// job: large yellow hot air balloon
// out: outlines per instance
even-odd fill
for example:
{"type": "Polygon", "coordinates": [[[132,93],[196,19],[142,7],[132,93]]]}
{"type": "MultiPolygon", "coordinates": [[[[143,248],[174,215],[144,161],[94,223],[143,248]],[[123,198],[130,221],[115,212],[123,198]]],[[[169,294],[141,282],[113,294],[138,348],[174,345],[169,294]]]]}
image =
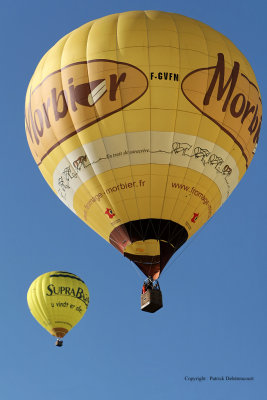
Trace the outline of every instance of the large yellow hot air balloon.
{"type": "Polygon", "coordinates": [[[63,343],[61,339],[77,324],[86,312],[89,302],[89,292],[87,286],[78,276],[68,272],[62,271],[53,271],[44,274],[35,279],[28,290],[27,299],[29,308],[32,314],[35,318],[49,333],[58,338],[56,343],[59,347],[63,343]]]}
{"type": "Polygon", "coordinates": [[[245,57],[229,39],[203,23],[177,14],[157,11],[135,11],[107,16],[88,23],[65,36],[48,51],[38,65],[29,85],[26,98],[25,115],[27,137],[32,154],[44,177],[59,198],[88,225],[140,268],[147,275],[156,279],[170,258],[218,209],[230,195],[246,171],[254,155],[260,131],[262,112],[260,92],[252,69],[245,57]]]}

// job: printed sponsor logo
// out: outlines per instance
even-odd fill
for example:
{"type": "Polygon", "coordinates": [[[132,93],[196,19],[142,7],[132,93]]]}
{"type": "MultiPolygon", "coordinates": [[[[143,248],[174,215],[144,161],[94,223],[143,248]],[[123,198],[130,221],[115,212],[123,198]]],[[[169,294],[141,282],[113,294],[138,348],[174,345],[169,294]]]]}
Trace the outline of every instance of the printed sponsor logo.
{"type": "MultiPolygon", "coordinates": [[[[188,186],[184,184],[173,182],[172,181],[171,186],[172,188],[185,191],[186,192],[190,193],[194,196],[199,197],[202,203],[208,207],[208,218],[210,218],[213,213],[211,205],[209,200],[206,196],[206,195],[201,192],[194,187],[188,186]]],[[[196,222],[192,220],[195,218],[194,217],[190,220],[193,222],[196,222]]],[[[196,215],[198,218],[199,214],[198,214],[193,214],[196,215]]]]}
{"type": "Polygon", "coordinates": [[[240,72],[240,64],[235,61],[232,69],[226,66],[223,53],[219,53],[216,66],[208,68],[202,68],[191,72],[183,79],[182,86],[183,95],[202,113],[209,118],[231,137],[240,148],[248,166],[254,155],[259,136],[262,119],[262,105],[259,91],[256,85],[249,80],[245,75],[240,72]]]}
{"type": "MultiPolygon", "coordinates": [[[[78,62],[67,66],[49,75],[34,89],[30,89],[28,101],[25,111],[25,120],[26,132],[30,148],[35,159],[38,164],[57,146],[65,140],[91,125],[108,116],[119,111],[139,99],[147,91],[148,81],[146,75],[136,67],[129,64],[107,60],[92,60],[87,62],[78,62]]],[[[86,162],[85,158],[76,161],[77,168],[86,162]]]]}
{"type": "Polygon", "coordinates": [[[116,214],[113,213],[112,209],[108,208],[107,208],[105,212],[105,213],[111,220],[116,214]]]}
{"type": "Polygon", "coordinates": [[[199,216],[199,213],[194,213],[192,218],[191,221],[193,223],[195,223],[199,216]]]}
{"type": "Polygon", "coordinates": [[[57,287],[53,284],[48,284],[47,289],[46,296],[59,296],[63,295],[64,296],[68,296],[76,298],[80,300],[87,306],[88,306],[89,302],[89,297],[80,286],[76,289],[70,287],[60,286],[57,287]]]}

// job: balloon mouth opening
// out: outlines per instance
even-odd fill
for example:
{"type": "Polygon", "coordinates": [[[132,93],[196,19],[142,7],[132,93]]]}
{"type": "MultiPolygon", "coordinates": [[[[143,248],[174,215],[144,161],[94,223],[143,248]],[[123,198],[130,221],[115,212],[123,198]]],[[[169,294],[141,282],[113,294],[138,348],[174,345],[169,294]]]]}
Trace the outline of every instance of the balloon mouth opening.
{"type": "Polygon", "coordinates": [[[135,263],[142,272],[147,276],[152,276],[153,280],[157,280],[165,266],[175,252],[185,243],[188,238],[188,233],[185,227],[173,221],[163,219],[148,218],[128,222],[114,228],[109,237],[109,242],[126,257],[135,263]]]}
{"type": "Polygon", "coordinates": [[[51,330],[51,334],[56,337],[56,338],[61,339],[68,333],[68,330],[64,328],[60,328],[60,327],[58,328],[54,328],[51,330]]]}

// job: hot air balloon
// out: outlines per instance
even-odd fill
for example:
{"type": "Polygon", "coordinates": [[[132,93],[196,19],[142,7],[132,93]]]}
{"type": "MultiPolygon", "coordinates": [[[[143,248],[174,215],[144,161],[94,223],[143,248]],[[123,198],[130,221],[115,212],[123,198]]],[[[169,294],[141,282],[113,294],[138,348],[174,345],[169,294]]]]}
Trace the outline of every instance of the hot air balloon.
{"type": "Polygon", "coordinates": [[[52,271],[44,274],[35,279],[32,283],[28,291],[27,296],[28,305],[31,312],[34,317],[49,333],[57,338],[56,345],[61,347],[63,343],[62,338],[78,323],[85,313],[89,304],[89,292],[85,283],[78,276],[68,272],[62,271],[52,271]]]}
{"type": "Polygon", "coordinates": [[[28,87],[25,108],[25,123],[28,142],[33,156],[45,179],[56,194],[76,215],[126,257],[135,263],[144,274],[155,281],[175,252],[207,222],[230,195],[245,173],[254,155],[258,141],[262,117],[262,103],[257,81],[248,61],[229,39],[205,24],[178,14],[156,11],[133,11],[108,16],[89,22],[64,37],[47,52],[38,65],[28,87]]]}

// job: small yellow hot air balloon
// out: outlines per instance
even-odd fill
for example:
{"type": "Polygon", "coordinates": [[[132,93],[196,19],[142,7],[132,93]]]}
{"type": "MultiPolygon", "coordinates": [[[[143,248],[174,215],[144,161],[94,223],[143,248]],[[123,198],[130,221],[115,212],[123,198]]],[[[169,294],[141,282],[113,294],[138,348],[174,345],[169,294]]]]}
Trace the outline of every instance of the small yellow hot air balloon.
{"type": "Polygon", "coordinates": [[[61,339],[81,320],[87,309],[89,302],[89,292],[87,286],[78,276],[68,272],[62,271],[52,271],[44,274],[35,279],[32,283],[27,294],[27,300],[30,311],[35,318],[49,333],[57,338],[56,346],[62,346],[63,342],[61,339]]]}

